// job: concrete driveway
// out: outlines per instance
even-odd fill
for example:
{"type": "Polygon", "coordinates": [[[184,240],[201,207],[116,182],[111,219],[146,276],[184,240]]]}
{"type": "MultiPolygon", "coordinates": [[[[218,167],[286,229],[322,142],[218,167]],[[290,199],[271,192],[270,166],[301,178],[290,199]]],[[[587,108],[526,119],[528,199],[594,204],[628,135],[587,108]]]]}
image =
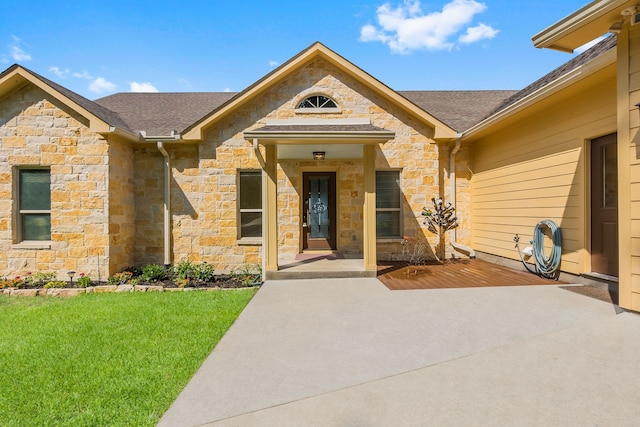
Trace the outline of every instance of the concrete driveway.
{"type": "Polygon", "coordinates": [[[267,281],[158,424],[164,426],[298,426],[545,425],[639,426],[640,420],[640,316],[604,302],[551,286],[390,291],[375,278],[267,281]]]}

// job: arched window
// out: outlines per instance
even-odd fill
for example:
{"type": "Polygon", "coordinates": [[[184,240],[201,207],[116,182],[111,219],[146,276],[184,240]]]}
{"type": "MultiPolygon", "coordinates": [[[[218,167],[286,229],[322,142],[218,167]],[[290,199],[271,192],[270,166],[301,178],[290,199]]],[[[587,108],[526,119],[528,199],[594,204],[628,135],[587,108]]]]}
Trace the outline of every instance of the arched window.
{"type": "Polygon", "coordinates": [[[296,108],[296,111],[301,112],[339,112],[340,110],[338,106],[335,101],[327,96],[323,95],[313,95],[306,98],[300,102],[296,108]]]}

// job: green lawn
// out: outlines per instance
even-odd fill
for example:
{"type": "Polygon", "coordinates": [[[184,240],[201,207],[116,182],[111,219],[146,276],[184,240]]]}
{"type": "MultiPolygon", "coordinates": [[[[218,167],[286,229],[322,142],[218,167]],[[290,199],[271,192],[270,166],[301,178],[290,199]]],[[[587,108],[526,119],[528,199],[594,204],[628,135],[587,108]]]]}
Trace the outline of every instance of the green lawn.
{"type": "Polygon", "coordinates": [[[84,426],[115,425],[154,426],[210,352],[234,321],[255,293],[255,289],[244,290],[109,294],[89,294],[68,298],[42,297],[0,297],[0,426],[80,425],[84,426]]]}

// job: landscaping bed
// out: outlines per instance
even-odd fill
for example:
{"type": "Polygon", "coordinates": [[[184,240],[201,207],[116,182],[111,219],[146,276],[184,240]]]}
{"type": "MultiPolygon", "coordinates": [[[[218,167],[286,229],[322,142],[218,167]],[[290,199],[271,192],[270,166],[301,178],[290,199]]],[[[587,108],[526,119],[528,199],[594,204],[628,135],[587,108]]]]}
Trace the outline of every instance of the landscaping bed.
{"type": "Polygon", "coordinates": [[[217,289],[244,288],[258,286],[262,283],[262,273],[259,266],[251,267],[247,266],[227,274],[216,273],[211,265],[204,263],[195,264],[188,261],[183,261],[175,266],[167,267],[154,264],[150,264],[140,268],[132,267],[111,276],[106,281],[94,280],[83,272],[78,274],[74,271],[67,272],[69,280],[59,280],[58,274],[50,272],[29,272],[22,276],[16,276],[10,279],[6,278],[0,278],[0,294],[7,295],[25,295],[34,296],[38,295],[67,296],[96,292],[135,292],[189,290],[200,289],[217,289]]]}

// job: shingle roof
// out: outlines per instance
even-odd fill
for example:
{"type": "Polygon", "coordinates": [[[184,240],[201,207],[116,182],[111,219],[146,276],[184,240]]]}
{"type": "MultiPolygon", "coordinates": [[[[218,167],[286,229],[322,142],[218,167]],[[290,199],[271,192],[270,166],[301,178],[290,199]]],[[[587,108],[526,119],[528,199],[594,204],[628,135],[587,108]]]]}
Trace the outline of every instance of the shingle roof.
{"type": "Polygon", "coordinates": [[[517,90],[479,90],[477,91],[399,91],[399,93],[424,110],[428,112],[458,132],[468,129],[483,119],[507,98],[515,94],[517,90]]]}
{"type": "MultiPolygon", "coordinates": [[[[223,105],[239,93],[227,92],[142,93],[118,93],[92,101],[87,99],[40,75],[22,67],[26,71],[110,125],[136,134],[142,130],[149,136],[169,136],[174,130],[180,133],[223,105]]],[[[540,89],[567,73],[599,56],[614,47],[616,43],[616,37],[608,37],[600,43],[569,61],[520,91],[508,90],[448,91],[397,91],[404,97],[458,132],[464,131],[540,89]]],[[[0,74],[0,78],[13,71],[19,65],[13,65],[0,74]]]]}
{"type": "Polygon", "coordinates": [[[505,109],[511,105],[551,83],[571,71],[605,53],[616,46],[616,37],[611,35],[592,47],[544,76],[508,98],[482,119],[488,118],[505,109]]]}
{"type": "Polygon", "coordinates": [[[233,97],[236,93],[224,92],[186,92],[182,93],[119,93],[95,100],[95,103],[110,110],[118,112],[121,116],[126,118],[127,125],[133,132],[145,131],[148,136],[169,136],[173,130],[180,132],[195,122],[211,112],[233,97]]]}

